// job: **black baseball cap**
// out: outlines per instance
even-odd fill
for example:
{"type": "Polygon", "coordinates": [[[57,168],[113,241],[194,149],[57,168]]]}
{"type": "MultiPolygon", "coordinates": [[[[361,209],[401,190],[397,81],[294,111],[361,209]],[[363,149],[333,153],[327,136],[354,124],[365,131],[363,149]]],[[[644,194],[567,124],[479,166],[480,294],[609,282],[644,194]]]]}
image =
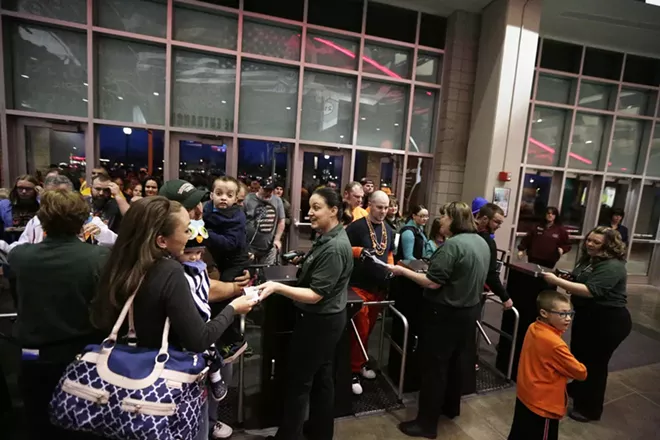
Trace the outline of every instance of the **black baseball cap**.
{"type": "Polygon", "coordinates": [[[187,181],[178,179],[176,180],[171,180],[164,183],[159,190],[159,195],[178,202],[182,204],[186,210],[190,211],[207,198],[209,192],[197,188],[187,181]]]}
{"type": "Polygon", "coordinates": [[[263,189],[266,190],[273,190],[275,189],[277,185],[276,184],[273,180],[269,179],[267,180],[266,180],[262,186],[263,189]]]}

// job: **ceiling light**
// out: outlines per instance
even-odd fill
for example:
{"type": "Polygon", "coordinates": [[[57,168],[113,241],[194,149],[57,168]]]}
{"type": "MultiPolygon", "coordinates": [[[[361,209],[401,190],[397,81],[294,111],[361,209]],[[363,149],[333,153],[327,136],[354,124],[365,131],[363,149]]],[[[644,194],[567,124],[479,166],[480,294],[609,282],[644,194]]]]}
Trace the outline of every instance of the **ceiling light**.
{"type": "Polygon", "coordinates": [[[123,130],[124,134],[129,135],[133,134],[132,133],[132,129],[129,127],[124,127],[123,130]]]}
{"type": "Polygon", "coordinates": [[[286,109],[287,110],[291,110],[291,107],[287,106],[286,109]]]}
{"type": "Polygon", "coordinates": [[[157,92],[153,92],[154,97],[155,96],[159,96],[159,93],[157,92]]]}
{"type": "Polygon", "coordinates": [[[29,79],[29,76],[25,74],[22,74],[21,77],[27,79],[29,79]]]}
{"type": "Polygon", "coordinates": [[[538,118],[536,122],[541,123],[539,122],[543,122],[543,119],[539,118],[539,120],[538,118]]]}
{"type": "Polygon", "coordinates": [[[119,101],[120,100],[123,100],[124,98],[120,96],[118,96],[119,101]]]}
{"type": "Polygon", "coordinates": [[[534,183],[536,181],[532,178],[530,178],[529,181],[530,183],[534,183]]]}
{"type": "Polygon", "coordinates": [[[396,123],[393,125],[398,127],[399,125],[399,123],[396,123]]]}
{"type": "Polygon", "coordinates": [[[85,86],[88,86],[88,83],[87,82],[83,82],[84,87],[85,86]]]}
{"type": "Polygon", "coordinates": [[[364,121],[366,120],[366,117],[361,117],[361,120],[364,121]]]}
{"type": "Polygon", "coordinates": [[[82,98],[83,103],[84,102],[88,102],[88,99],[84,98],[82,98]]]}
{"type": "Polygon", "coordinates": [[[376,131],[380,131],[380,128],[376,128],[376,131]]]}
{"type": "Polygon", "coordinates": [[[226,104],[227,103],[226,100],[222,100],[221,102],[222,104],[226,104]]]}
{"type": "Polygon", "coordinates": [[[325,154],[324,157],[324,159],[328,160],[330,157],[329,155],[325,154]]]}
{"type": "Polygon", "coordinates": [[[594,141],[591,140],[588,140],[584,143],[589,144],[590,144],[594,141]]]}
{"type": "Polygon", "coordinates": [[[344,135],[340,135],[340,139],[343,139],[344,137],[344,135]]]}

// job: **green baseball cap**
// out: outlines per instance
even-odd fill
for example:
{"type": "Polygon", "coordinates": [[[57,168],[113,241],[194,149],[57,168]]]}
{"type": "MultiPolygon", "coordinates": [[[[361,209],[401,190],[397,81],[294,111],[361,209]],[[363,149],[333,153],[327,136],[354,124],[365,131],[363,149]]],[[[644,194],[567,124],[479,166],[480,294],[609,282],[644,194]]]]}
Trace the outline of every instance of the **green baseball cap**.
{"type": "Polygon", "coordinates": [[[182,204],[186,210],[190,211],[207,198],[209,193],[210,192],[198,189],[188,182],[184,180],[176,180],[166,181],[159,190],[159,195],[178,202],[182,204]]]}

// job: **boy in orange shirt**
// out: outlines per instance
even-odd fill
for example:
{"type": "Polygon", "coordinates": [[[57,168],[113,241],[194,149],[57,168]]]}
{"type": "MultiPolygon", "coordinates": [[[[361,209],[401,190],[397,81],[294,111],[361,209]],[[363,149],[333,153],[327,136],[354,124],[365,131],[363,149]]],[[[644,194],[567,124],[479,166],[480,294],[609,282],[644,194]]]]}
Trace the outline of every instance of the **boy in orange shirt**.
{"type": "Polygon", "coordinates": [[[559,421],[566,414],[567,400],[566,387],[568,379],[585,380],[587,375],[586,367],[575,359],[561,336],[569,326],[575,313],[572,309],[570,300],[567,295],[553,290],[548,290],[540,293],[537,298],[537,307],[539,314],[537,321],[529,326],[524,340],[519,363],[517,382],[517,397],[513,422],[508,440],[557,440],[559,421]]]}

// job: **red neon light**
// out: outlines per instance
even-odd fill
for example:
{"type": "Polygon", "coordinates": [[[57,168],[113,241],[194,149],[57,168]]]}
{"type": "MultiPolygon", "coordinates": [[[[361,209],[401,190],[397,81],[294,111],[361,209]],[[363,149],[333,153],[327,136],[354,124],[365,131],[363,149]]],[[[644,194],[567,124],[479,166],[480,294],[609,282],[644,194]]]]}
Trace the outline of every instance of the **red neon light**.
{"type": "MultiPolygon", "coordinates": [[[[529,139],[530,143],[531,143],[553,154],[557,151],[551,147],[546,145],[535,139],[531,137],[529,139]]],[[[571,152],[569,155],[571,157],[586,164],[591,165],[593,162],[590,160],[581,156],[571,152]]]]}
{"type": "MultiPolygon", "coordinates": [[[[317,41],[330,47],[352,58],[356,58],[356,54],[347,49],[340,46],[328,40],[322,38],[316,37],[312,37],[317,41]]],[[[397,74],[386,67],[380,64],[374,60],[366,56],[363,56],[363,60],[372,65],[379,70],[387,75],[395,78],[402,79],[402,77],[397,74]]]]}

